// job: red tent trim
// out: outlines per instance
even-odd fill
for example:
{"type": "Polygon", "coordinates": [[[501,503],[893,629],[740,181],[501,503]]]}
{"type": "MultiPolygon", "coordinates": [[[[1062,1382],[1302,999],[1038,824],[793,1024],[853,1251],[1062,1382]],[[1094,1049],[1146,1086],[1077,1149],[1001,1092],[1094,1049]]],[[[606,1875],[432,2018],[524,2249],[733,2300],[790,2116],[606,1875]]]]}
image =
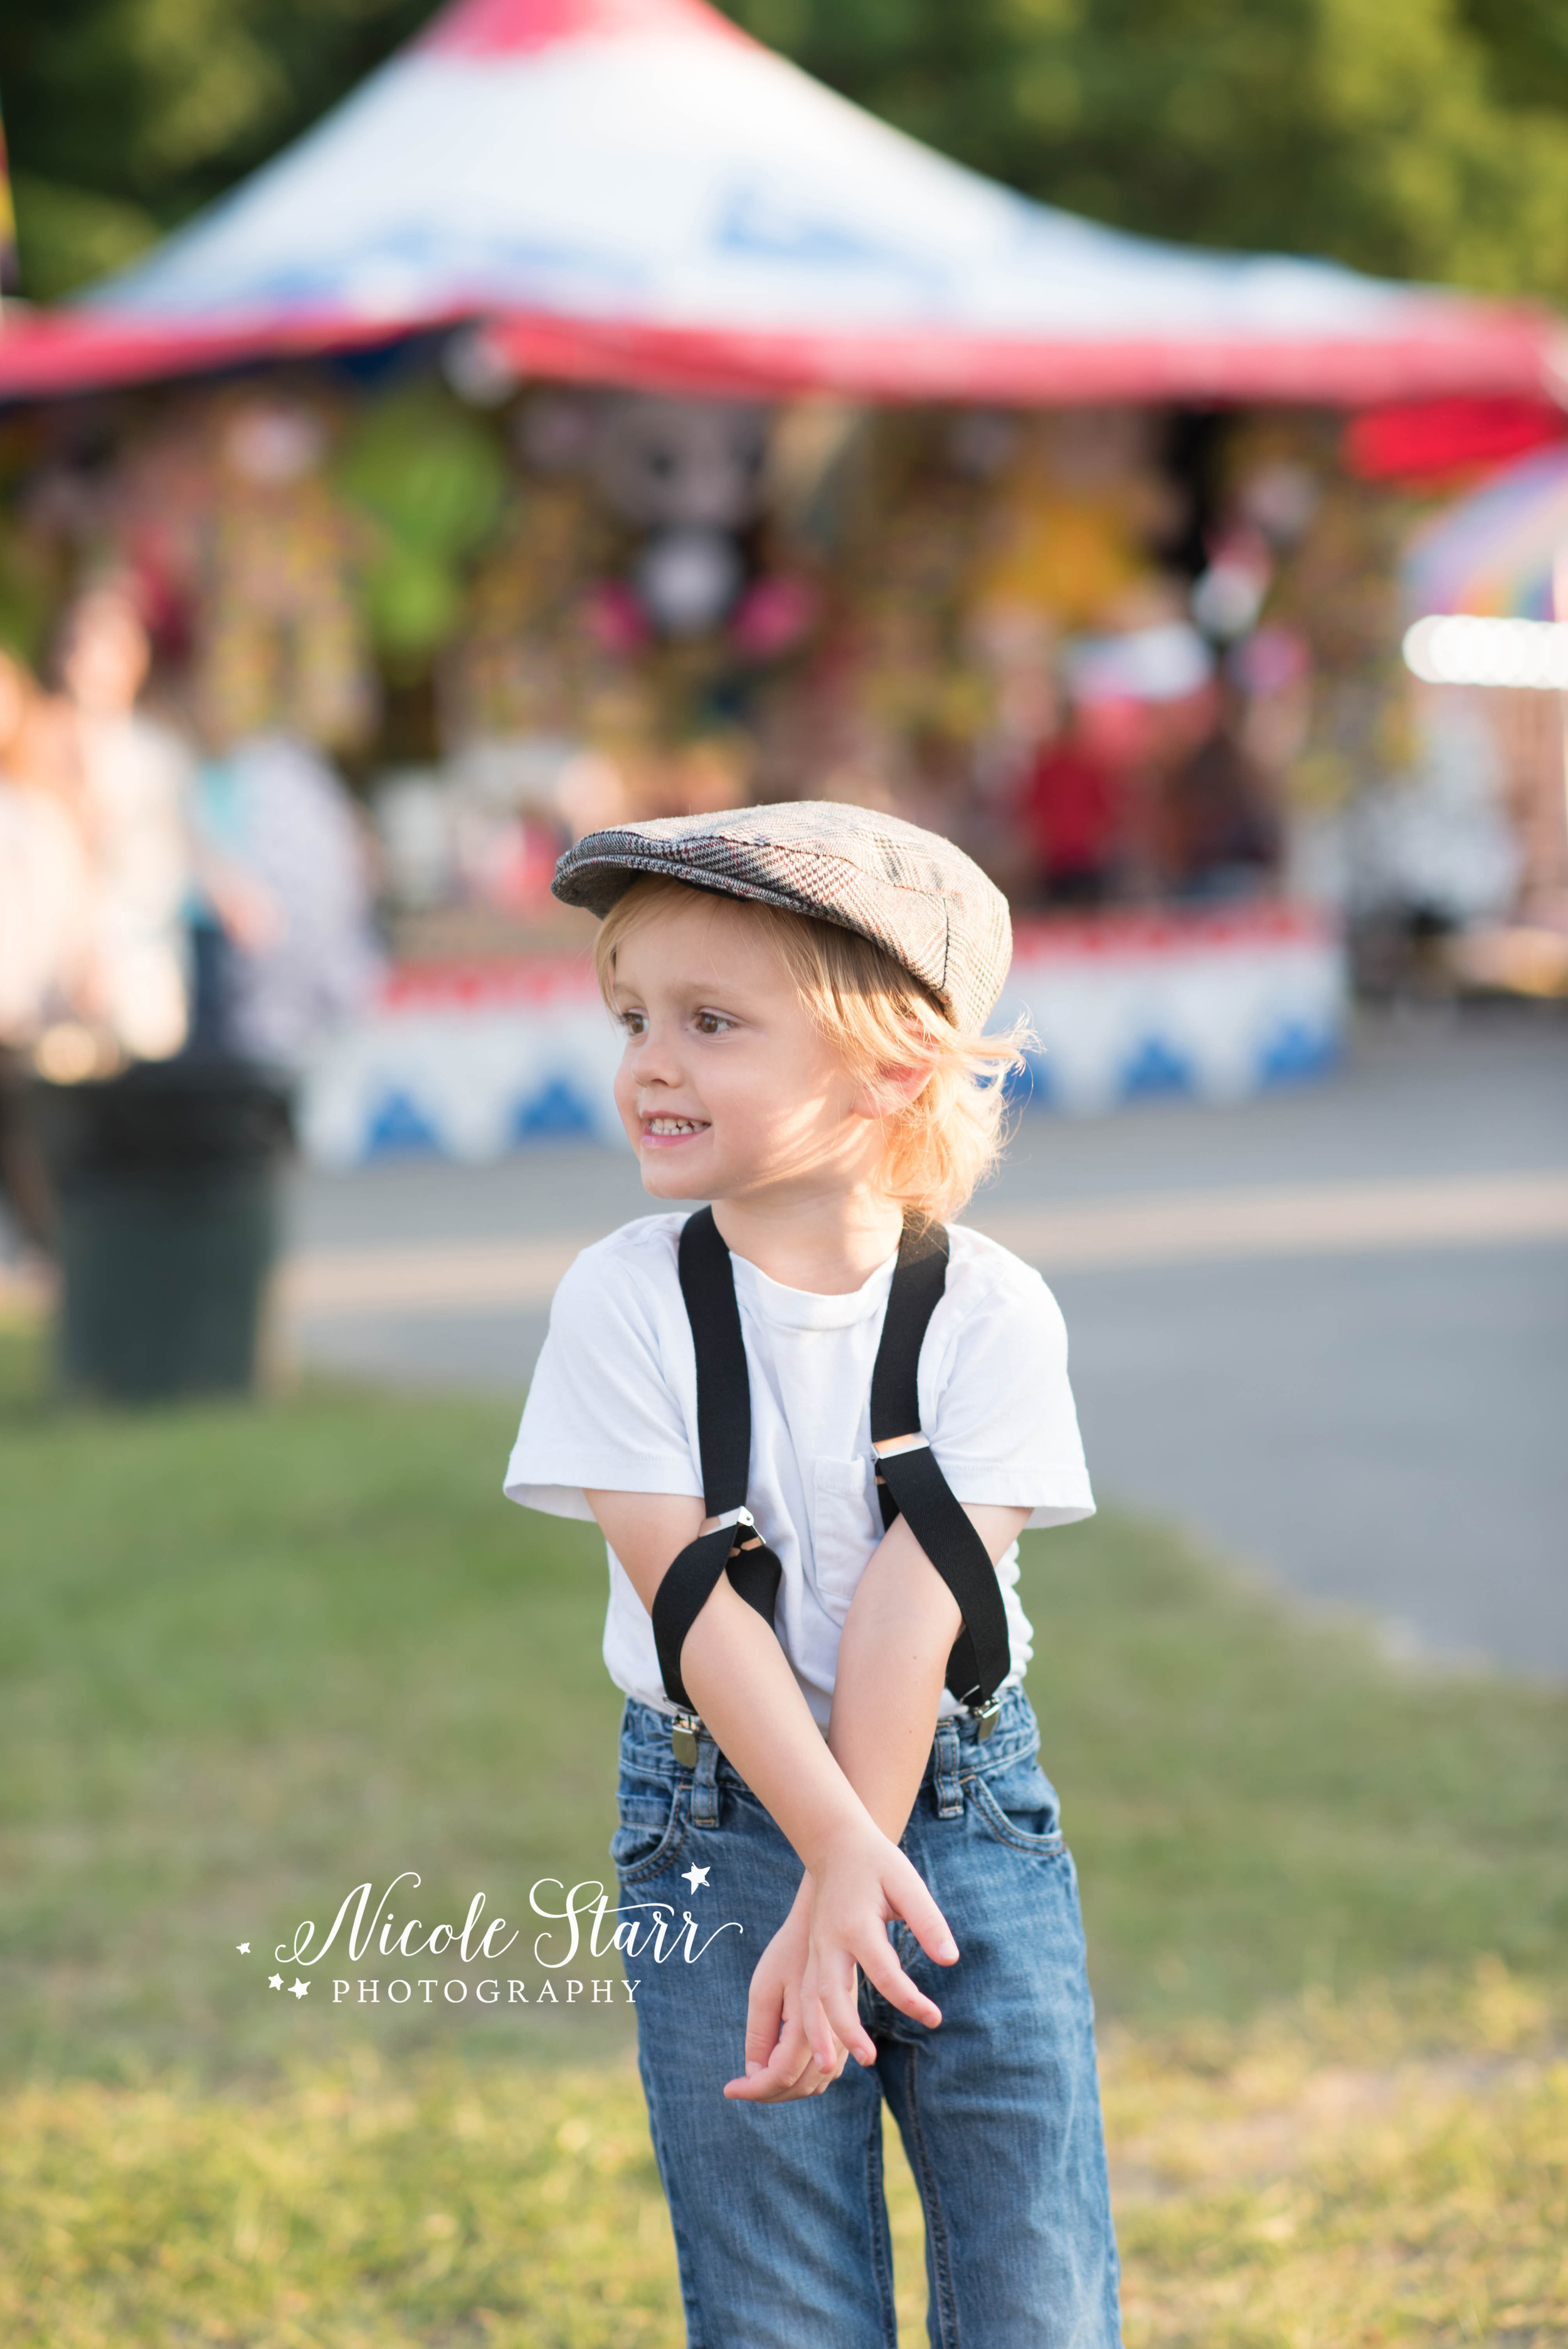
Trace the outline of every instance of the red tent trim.
{"type": "Polygon", "coordinates": [[[365,348],[460,321],[468,313],[457,309],[448,316],[368,319],[333,313],[278,319],[275,316],[210,327],[98,316],[81,309],[7,318],[0,336],[0,399],[46,398],[124,387],[233,367],[365,348]]]}
{"type": "Polygon", "coordinates": [[[1113,400],[1251,400],[1359,406],[1413,393],[1542,393],[1560,330],[1541,312],[1491,313],[1474,332],[1460,305],[1434,305],[1425,322],[1413,316],[1408,333],[1387,342],[1347,338],[1273,344],[1257,339],[1109,341],[977,338],[954,334],[766,333],[516,315],[492,322],[486,339],[521,375],[624,382],[645,388],[762,398],[827,392],[870,399],[1044,404],[1113,400]]]}
{"type": "MultiPolygon", "coordinates": [[[[1249,400],[1358,406],[1458,393],[1540,398],[1556,371],[1561,329],[1548,315],[1522,307],[1472,321],[1463,304],[1434,302],[1397,340],[1335,338],[1303,343],[1256,339],[1093,341],[981,338],[957,333],[758,332],[518,313],[487,322],[486,341],[518,374],[715,396],[769,398],[826,392],[881,401],[935,400],[1044,404],[1109,400],[1249,400]]],[[[466,311],[372,318],[338,312],[260,316],[210,326],[96,316],[86,309],[15,319],[0,333],[0,395],[22,399],[373,345],[458,323],[466,311]]]]}

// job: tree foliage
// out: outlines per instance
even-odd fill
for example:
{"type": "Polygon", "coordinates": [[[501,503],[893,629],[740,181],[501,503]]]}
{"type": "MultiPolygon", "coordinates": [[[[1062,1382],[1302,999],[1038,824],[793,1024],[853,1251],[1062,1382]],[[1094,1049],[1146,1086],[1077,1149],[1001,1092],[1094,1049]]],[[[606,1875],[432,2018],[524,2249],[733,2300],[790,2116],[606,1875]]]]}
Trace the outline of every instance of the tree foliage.
{"type": "Polygon", "coordinates": [[[34,299],[48,298],[118,266],[259,166],[328,109],[431,14],[430,0],[21,0],[0,15],[0,90],[14,170],[24,291],[34,299]]]}
{"type": "Polygon", "coordinates": [[[1038,198],[1134,231],[1203,244],[1326,254],[1375,272],[1509,291],[1568,293],[1568,13],[1554,0],[730,0],[730,14],[825,80],[922,139],[1038,198]]]}
{"type": "MultiPolygon", "coordinates": [[[[1568,9],[1554,0],[727,0],[730,15],[826,82],[944,151],[1033,195],[1127,228],[1201,244],[1327,254],[1379,273],[1568,298],[1568,9]]],[[[0,22],[0,92],[13,144],[26,289],[42,298],[103,273],[243,176],[325,112],[430,14],[429,0],[34,0],[0,22]]]]}

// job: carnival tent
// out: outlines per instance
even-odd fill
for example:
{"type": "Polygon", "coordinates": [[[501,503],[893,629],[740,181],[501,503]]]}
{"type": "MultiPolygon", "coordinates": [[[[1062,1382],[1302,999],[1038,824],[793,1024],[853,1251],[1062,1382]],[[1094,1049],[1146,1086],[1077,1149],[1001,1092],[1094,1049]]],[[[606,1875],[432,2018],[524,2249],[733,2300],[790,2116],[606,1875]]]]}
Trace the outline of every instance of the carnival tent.
{"type": "Polygon", "coordinates": [[[480,355],[521,372],[694,390],[1024,401],[1222,398],[1359,403],[1447,394],[1544,396],[1560,329],[1543,312],[1378,282],[1331,264],[1190,251],[1125,235],[1024,200],[870,117],[759,45],[699,0],[458,0],[321,124],[139,265],[66,310],[19,320],[0,334],[0,394],[24,397],[163,376],[265,356],[342,348],[470,320],[481,327],[480,355]]]}

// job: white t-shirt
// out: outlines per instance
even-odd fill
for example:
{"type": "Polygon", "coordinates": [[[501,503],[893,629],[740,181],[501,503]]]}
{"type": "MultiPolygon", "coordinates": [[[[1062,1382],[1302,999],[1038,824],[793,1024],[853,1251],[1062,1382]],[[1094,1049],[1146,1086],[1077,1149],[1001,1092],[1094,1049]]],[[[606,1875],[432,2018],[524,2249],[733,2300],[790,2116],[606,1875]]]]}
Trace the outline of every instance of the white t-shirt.
{"type": "MultiPolygon", "coordinates": [[[[896,1257],[891,1255],[855,1292],[830,1297],[786,1288],[738,1256],[732,1260],[749,1374],[752,1424],[748,1508],[783,1568],[775,1629],[820,1725],[828,1723],[839,1640],[857,1583],[882,1535],[871,1444],[869,1388],[896,1257]]],[[[590,1518],[584,1488],[701,1496],[695,1350],[676,1271],[683,1212],[640,1218],[581,1253],[560,1284],[504,1485],[518,1504],[562,1516],[590,1518]]],[[[1027,1506],[1031,1527],[1073,1523],[1094,1510],[1068,1376],[1066,1329],[1057,1304],[1037,1273],[980,1233],[954,1225],[946,1284],[922,1345],[918,1382],[921,1426],[960,1502],[1027,1506]]],[[[667,1712],[650,1616],[613,1550],[603,1655],[612,1678],[625,1693],[667,1712]]],[[[1030,1628],[1017,1599],[1016,1544],[998,1562],[1011,1639],[1011,1686],[1032,1655],[1030,1628]]],[[[944,1691],[943,1713],[963,1710],[944,1691]]]]}

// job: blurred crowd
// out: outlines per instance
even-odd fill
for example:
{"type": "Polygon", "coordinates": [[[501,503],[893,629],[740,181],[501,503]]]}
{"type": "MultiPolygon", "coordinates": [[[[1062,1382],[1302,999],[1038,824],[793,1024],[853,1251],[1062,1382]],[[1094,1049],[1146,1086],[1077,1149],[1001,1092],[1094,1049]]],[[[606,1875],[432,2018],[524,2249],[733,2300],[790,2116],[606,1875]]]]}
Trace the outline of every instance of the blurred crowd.
{"type": "Polygon", "coordinates": [[[112,1080],[138,1063],[178,1059],[247,1061],[286,1071],[302,1066],[317,1038],[356,1009],[377,976],[369,869],[361,822],[341,780],[320,752],[282,734],[254,734],[207,753],[173,710],[150,703],[152,643],[134,584],[112,577],[90,585],[65,608],[38,673],[0,648],[0,1191],[26,1242],[47,1249],[53,1217],[26,1110],[29,1086],[112,1080]]]}

